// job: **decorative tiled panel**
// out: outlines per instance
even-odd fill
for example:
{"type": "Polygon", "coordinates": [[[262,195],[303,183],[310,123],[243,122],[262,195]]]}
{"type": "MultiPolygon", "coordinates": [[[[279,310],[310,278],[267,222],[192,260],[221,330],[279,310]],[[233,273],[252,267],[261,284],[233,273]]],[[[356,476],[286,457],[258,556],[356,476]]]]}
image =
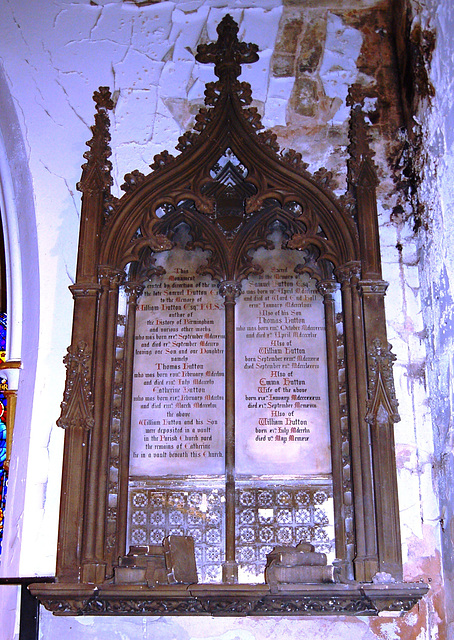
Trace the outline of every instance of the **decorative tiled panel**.
{"type": "Polygon", "coordinates": [[[329,553],[334,549],[333,539],[332,492],[330,486],[318,487],[299,486],[249,487],[241,487],[237,492],[236,554],[240,569],[240,581],[262,581],[267,555],[276,545],[295,546],[301,541],[310,542],[321,552],[329,553]]]}
{"type": "MultiPolygon", "coordinates": [[[[301,540],[315,544],[316,550],[330,554],[334,548],[331,486],[284,486],[262,487],[243,485],[237,490],[236,547],[240,582],[263,582],[267,554],[277,545],[297,545],[301,540]]],[[[173,488],[153,488],[138,485],[130,487],[129,532],[129,546],[160,544],[166,535],[191,535],[194,539],[199,582],[220,582],[224,557],[225,518],[224,513],[224,494],[220,488],[195,487],[173,488]]]]}
{"type": "Polygon", "coordinates": [[[194,537],[196,559],[199,582],[221,582],[221,566],[224,559],[224,496],[222,490],[205,488],[188,488],[176,490],[172,488],[151,489],[147,488],[132,488],[130,492],[129,533],[129,545],[139,545],[161,544],[164,537],[168,535],[186,535],[194,537]]]}

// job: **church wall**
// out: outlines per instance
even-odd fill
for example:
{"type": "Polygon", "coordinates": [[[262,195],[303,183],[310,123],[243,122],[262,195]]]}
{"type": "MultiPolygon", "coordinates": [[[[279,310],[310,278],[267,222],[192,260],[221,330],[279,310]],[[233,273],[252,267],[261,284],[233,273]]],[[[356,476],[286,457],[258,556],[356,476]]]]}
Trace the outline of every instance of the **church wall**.
{"type": "Polygon", "coordinates": [[[416,108],[412,126],[414,140],[418,143],[413,155],[413,167],[416,185],[415,198],[421,213],[417,252],[421,277],[421,295],[425,341],[427,345],[427,363],[426,370],[429,404],[434,422],[434,475],[440,502],[439,511],[443,561],[443,576],[447,602],[446,619],[449,639],[454,637],[454,558],[453,553],[454,531],[453,495],[454,479],[453,442],[454,368],[453,354],[454,350],[453,298],[454,290],[454,254],[452,250],[452,240],[454,236],[454,192],[453,188],[454,168],[453,128],[454,124],[452,63],[454,48],[454,8],[450,2],[439,3],[431,1],[424,3],[424,11],[416,3],[412,6],[414,42],[418,44],[421,57],[430,69],[427,83],[423,83],[416,100],[416,108]],[[431,34],[435,34],[436,45],[432,54],[431,34]]]}
{"type": "MultiPolygon", "coordinates": [[[[3,18],[0,24],[0,53],[24,143],[34,198],[38,255],[39,334],[35,343],[36,378],[34,392],[18,396],[20,410],[30,414],[30,442],[25,444],[28,462],[15,471],[15,480],[25,488],[18,560],[1,570],[22,575],[53,575],[55,568],[59,493],[63,432],[55,425],[63,392],[65,371],[62,360],[70,340],[73,301],[67,287],[74,281],[80,210],[80,194],[75,190],[94,112],[91,95],[99,85],[110,85],[116,104],[111,120],[115,195],[120,195],[123,174],[137,168],[146,174],[155,154],[167,148],[172,153],[180,135],[193,124],[194,115],[203,103],[203,85],[214,78],[211,68],[193,62],[196,43],[216,39],[215,27],[227,11],[240,23],[239,38],[259,44],[260,61],[244,71],[266,128],[272,128],[281,146],[299,150],[312,173],[326,167],[326,179],[338,196],[345,192],[348,151],[348,90],[356,82],[353,101],[365,99],[379,179],[378,204],[384,279],[390,282],[386,300],[388,338],[397,357],[394,372],[401,419],[395,430],[405,580],[431,582],[431,593],[403,618],[172,618],[57,618],[42,609],[42,638],[173,638],[184,640],[210,638],[253,640],[276,638],[426,639],[445,637],[443,584],[441,578],[441,535],[447,556],[452,544],[448,484],[453,470],[449,442],[450,375],[453,369],[448,290],[454,268],[443,231],[452,197],[450,155],[452,123],[446,95],[450,87],[445,65],[454,48],[447,29],[435,51],[432,78],[436,90],[435,111],[423,121],[429,142],[438,149],[437,178],[425,175],[420,202],[434,202],[426,222],[416,224],[410,205],[415,203],[409,190],[395,179],[409,145],[404,129],[406,114],[402,111],[392,36],[392,12],[386,0],[296,0],[279,3],[274,0],[194,0],[156,3],[107,0],[31,3],[27,0],[0,0],[3,18]],[[442,528],[437,497],[439,486],[446,508],[442,528]],[[430,411],[436,416],[435,451],[430,411]],[[440,206],[436,205],[439,184],[443,193],[440,206]]],[[[454,20],[448,0],[428,6],[427,20],[454,20]]],[[[5,533],[6,544],[17,544],[11,526],[5,533]]],[[[31,269],[36,256],[23,253],[24,263],[31,269]]]]}

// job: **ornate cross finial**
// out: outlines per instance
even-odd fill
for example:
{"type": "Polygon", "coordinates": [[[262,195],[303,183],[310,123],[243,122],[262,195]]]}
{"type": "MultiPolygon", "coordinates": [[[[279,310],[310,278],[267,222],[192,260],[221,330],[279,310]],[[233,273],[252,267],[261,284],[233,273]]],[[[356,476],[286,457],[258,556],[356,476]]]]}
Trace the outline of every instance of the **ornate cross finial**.
{"type": "Polygon", "coordinates": [[[259,58],[257,53],[258,49],[257,44],[240,42],[237,37],[238,31],[238,25],[228,13],[217,26],[218,39],[216,43],[202,44],[197,47],[196,60],[203,63],[215,63],[215,73],[221,80],[238,78],[241,72],[241,64],[256,62],[259,58]]]}

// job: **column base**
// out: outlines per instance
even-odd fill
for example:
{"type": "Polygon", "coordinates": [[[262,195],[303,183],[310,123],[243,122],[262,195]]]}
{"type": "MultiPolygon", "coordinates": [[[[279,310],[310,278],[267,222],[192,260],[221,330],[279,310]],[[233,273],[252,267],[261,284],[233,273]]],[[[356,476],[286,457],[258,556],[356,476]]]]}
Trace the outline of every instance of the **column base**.
{"type": "Polygon", "coordinates": [[[378,564],[378,560],[376,556],[358,556],[353,560],[355,575],[355,580],[358,582],[371,582],[374,575],[379,571],[378,564]]]}
{"type": "Polygon", "coordinates": [[[94,584],[101,584],[105,582],[106,576],[106,563],[101,563],[92,562],[83,564],[82,569],[81,580],[83,583],[94,584]]]}
{"type": "Polygon", "coordinates": [[[232,584],[238,584],[238,563],[230,561],[225,561],[222,566],[222,579],[223,583],[232,584]]]}

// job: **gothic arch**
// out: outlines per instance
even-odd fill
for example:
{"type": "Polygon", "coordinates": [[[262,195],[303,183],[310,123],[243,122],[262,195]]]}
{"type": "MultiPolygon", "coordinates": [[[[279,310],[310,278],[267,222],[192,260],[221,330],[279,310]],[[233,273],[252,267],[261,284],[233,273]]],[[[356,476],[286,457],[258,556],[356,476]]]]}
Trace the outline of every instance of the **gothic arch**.
{"type": "Polygon", "coordinates": [[[25,499],[27,464],[30,440],[30,427],[34,390],[39,331],[39,311],[40,307],[39,290],[37,238],[32,186],[22,134],[6,77],[0,68],[0,209],[4,234],[8,294],[7,305],[8,325],[6,358],[10,367],[5,371],[10,389],[17,390],[20,384],[20,391],[16,416],[16,426],[9,477],[10,496],[14,494],[14,499],[8,502],[8,516],[5,520],[4,545],[2,557],[2,565],[8,573],[19,574],[20,554],[19,546],[21,538],[17,530],[17,523],[23,526],[23,507],[25,499]],[[19,365],[28,371],[25,377],[20,376],[19,365]]]}
{"type": "MultiPolygon", "coordinates": [[[[191,200],[199,211],[209,217],[214,215],[214,199],[203,194],[211,181],[209,172],[228,148],[247,169],[247,179],[242,182],[251,186],[244,205],[245,219],[259,215],[267,201],[273,200],[282,207],[293,201],[299,201],[309,208],[331,241],[336,266],[359,259],[358,234],[351,214],[326,186],[321,187],[307,171],[300,155],[292,150],[279,154],[275,136],[269,132],[260,133],[260,118],[253,108],[248,107],[250,100],[248,88],[238,82],[231,72],[220,80],[219,96],[212,88],[207,92],[206,105],[214,104],[212,108],[202,110],[197,119],[199,133],[186,134],[180,140],[179,148],[182,152],[176,159],[166,153],[156,157],[151,167],[155,170],[146,177],[135,171],[125,177],[125,196],[113,204],[103,235],[100,251],[100,263],[120,267],[137,256],[137,252],[146,242],[159,244],[159,239],[154,238],[154,228],[160,225],[155,211],[164,203],[176,207],[180,201],[191,200]],[[134,241],[133,236],[141,226],[147,229],[147,236],[134,241]]],[[[322,176],[326,184],[330,176],[322,176]]]]}

